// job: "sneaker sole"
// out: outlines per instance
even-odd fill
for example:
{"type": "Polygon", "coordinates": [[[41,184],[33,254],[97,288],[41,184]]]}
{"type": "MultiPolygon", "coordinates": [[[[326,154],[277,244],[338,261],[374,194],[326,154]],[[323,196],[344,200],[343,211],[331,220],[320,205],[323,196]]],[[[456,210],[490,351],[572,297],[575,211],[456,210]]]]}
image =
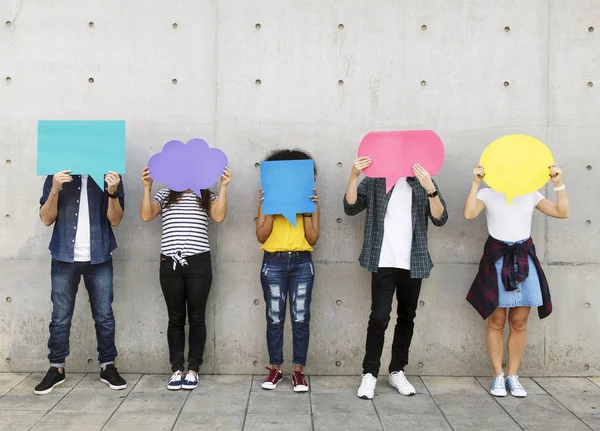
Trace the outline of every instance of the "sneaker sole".
{"type": "Polygon", "coordinates": [[[528,395],[526,394],[515,394],[511,392],[511,395],[518,398],[524,398],[528,395]]]}
{"type": "Polygon", "coordinates": [[[186,386],[182,385],[181,389],[186,390],[193,390],[197,388],[197,385],[193,386],[186,386]]]}
{"type": "Polygon", "coordinates": [[[177,387],[171,387],[167,385],[167,389],[171,391],[176,391],[182,389],[182,387],[181,386],[177,387]]]}
{"type": "Polygon", "coordinates": [[[491,390],[490,389],[490,394],[495,397],[505,397],[507,396],[507,392],[495,392],[491,390]]]}
{"type": "Polygon", "coordinates": [[[302,386],[298,387],[295,387],[293,388],[294,392],[299,393],[308,392],[309,388],[306,386],[302,386]]]}
{"type": "Polygon", "coordinates": [[[367,395],[358,395],[359,398],[365,400],[372,400],[373,398],[374,397],[370,397],[367,395]]]}
{"type": "Polygon", "coordinates": [[[265,383],[261,384],[261,388],[265,390],[275,390],[277,387],[279,383],[279,382],[275,384],[270,383],[266,384],[265,383]]]}
{"type": "Polygon", "coordinates": [[[408,392],[407,393],[403,392],[396,386],[390,381],[388,381],[388,384],[392,387],[398,390],[399,393],[404,396],[412,396],[416,395],[416,391],[408,392]]]}
{"type": "Polygon", "coordinates": [[[127,384],[119,386],[113,385],[111,384],[106,380],[102,378],[100,380],[104,383],[108,385],[110,389],[115,390],[123,390],[127,388],[127,384]]]}
{"type": "Polygon", "coordinates": [[[44,395],[49,393],[53,391],[54,388],[64,383],[65,381],[65,379],[62,380],[56,383],[51,387],[50,388],[43,391],[38,391],[34,390],[34,394],[37,395],[44,395]]]}

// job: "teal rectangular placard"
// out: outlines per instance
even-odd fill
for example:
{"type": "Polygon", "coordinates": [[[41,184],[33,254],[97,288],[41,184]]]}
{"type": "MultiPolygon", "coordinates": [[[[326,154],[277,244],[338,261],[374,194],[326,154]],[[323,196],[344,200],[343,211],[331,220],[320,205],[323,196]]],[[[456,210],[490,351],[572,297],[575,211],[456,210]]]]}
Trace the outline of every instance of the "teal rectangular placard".
{"type": "Polygon", "coordinates": [[[104,183],[104,176],[109,170],[121,174],[125,173],[126,122],[121,120],[101,121],[61,121],[39,120],[38,127],[37,175],[51,175],[64,170],[71,170],[71,174],[89,174],[101,188],[104,183]]]}

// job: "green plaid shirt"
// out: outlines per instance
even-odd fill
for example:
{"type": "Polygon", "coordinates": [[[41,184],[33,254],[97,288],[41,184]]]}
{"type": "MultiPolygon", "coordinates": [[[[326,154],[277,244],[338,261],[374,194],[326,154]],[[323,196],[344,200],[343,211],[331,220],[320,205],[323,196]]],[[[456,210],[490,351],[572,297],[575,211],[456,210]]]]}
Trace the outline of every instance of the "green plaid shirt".
{"type": "MultiPolygon", "coordinates": [[[[372,273],[378,271],[384,233],[384,220],[389,200],[393,190],[386,194],[386,180],[382,178],[370,178],[366,177],[360,182],[357,192],[357,201],[353,204],[349,204],[344,195],[344,210],[347,215],[355,215],[366,209],[367,213],[364,234],[364,241],[362,251],[359,259],[360,265],[372,273]]],[[[448,216],[445,202],[440,193],[439,197],[445,209],[440,220],[431,217],[429,200],[427,193],[416,177],[408,177],[407,182],[413,188],[412,209],[412,221],[413,233],[410,270],[412,278],[425,278],[429,277],[433,264],[428,251],[428,219],[429,217],[435,226],[442,226],[447,222],[448,216]]],[[[440,192],[434,181],[435,188],[440,192]]]]}

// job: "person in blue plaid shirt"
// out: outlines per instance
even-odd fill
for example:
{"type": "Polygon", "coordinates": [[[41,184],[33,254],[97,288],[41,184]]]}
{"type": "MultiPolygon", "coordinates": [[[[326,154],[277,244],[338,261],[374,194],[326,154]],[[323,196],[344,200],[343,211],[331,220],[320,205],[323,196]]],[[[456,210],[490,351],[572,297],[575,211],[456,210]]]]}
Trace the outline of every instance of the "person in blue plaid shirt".
{"type": "Polygon", "coordinates": [[[398,300],[397,322],[395,327],[388,383],[403,395],[415,395],[415,389],[404,376],[404,368],[408,363],[408,355],[411,342],[422,279],[429,277],[433,265],[429,254],[427,232],[429,219],[436,226],[442,226],[447,222],[448,216],[445,203],[436,184],[426,170],[419,164],[413,165],[414,177],[400,177],[390,192],[386,194],[386,178],[365,178],[359,183],[359,178],[363,170],[372,164],[372,159],[363,156],[354,162],[344,200],[345,213],[352,216],[367,210],[363,246],[359,261],[363,267],[372,273],[372,296],[371,313],[368,325],[362,380],[358,393],[359,398],[373,399],[380,366],[380,360],[384,344],[384,336],[390,320],[394,291],[398,300]]]}

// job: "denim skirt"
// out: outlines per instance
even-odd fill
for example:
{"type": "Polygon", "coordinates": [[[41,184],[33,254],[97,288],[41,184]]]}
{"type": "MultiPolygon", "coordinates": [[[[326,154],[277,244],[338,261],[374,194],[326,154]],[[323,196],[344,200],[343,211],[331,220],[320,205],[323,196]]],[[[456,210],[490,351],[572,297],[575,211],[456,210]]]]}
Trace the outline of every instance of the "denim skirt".
{"type": "MultiPolygon", "coordinates": [[[[531,257],[528,257],[529,271],[529,276],[522,282],[517,284],[517,289],[512,291],[506,290],[501,278],[501,273],[504,257],[499,258],[495,263],[498,281],[498,289],[499,297],[498,308],[510,308],[523,306],[530,307],[538,307],[543,305],[543,301],[542,296],[539,278],[535,265],[531,257]]],[[[511,245],[514,243],[506,243],[511,245]]]]}

